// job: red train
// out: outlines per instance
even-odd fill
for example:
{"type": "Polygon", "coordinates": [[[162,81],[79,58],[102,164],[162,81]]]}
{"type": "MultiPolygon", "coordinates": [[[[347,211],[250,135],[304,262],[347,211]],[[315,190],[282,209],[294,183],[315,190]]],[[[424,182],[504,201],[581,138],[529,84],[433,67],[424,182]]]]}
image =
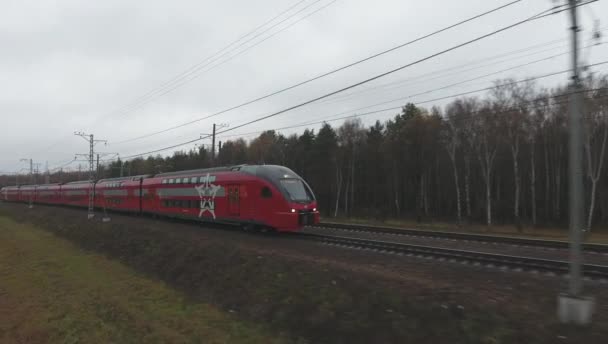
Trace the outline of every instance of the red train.
{"type": "Polygon", "coordinates": [[[30,185],[5,187],[0,190],[0,199],[15,202],[27,202],[87,207],[90,193],[93,192],[95,209],[168,216],[204,221],[236,224],[248,229],[261,228],[268,228],[280,231],[295,231],[308,224],[315,224],[319,222],[319,214],[315,197],[311,189],[303,179],[286,167],[274,165],[240,165],[240,166],[212,168],[148,175],[97,180],[93,185],[87,181],[83,181],[61,184],[30,185]]]}

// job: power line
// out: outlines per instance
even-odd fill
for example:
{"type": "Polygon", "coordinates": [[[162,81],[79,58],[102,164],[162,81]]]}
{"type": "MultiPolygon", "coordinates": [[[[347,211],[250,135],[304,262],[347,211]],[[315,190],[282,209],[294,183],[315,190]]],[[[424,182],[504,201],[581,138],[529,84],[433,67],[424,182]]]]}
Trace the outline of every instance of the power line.
{"type": "MultiPolygon", "coordinates": [[[[297,128],[305,126],[318,124],[352,118],[356,118],[378,113],[402,109],[403,105],[396,106],[372,111],[334,118],[333,117],[355,112],[367,108],[374,107],[370,106],[341,113],[334,115],[326,116],[321,120],[313,121],[277,128],[239,134],[224,135],[218,138],[223,138],[239,136],[247,136],[264,132],[270,130],[281,130],[297,128]]],[[[415,105],[419,105],[448,98],[456,98],[476,92],[486,91],[490,89],[494,89],[496,86],[489,88],[476,90],[469,92],[450,95],[450,96],[416,102],[411,103],[415,105]]],[[[566,96],[569,94],[556,94],[558,95],[550,96],[540,97],[525,101],[520,102],[520,104],[533,103],[541,100],[557,98],[566,96]]],[[[598,91],[607,90],[608,88],[604,87],[605,88],[600,88],[584,90],[585,93],[598,91]]],[[[524,79],[515,83],[519,83],[529,81],[529,79],[524,79]]],[[[515,84],[513,83],[508,83],[497,86],[505,86],[515,84]]]]}
{"type": "Polygon", "coordinates": [[[240,41],[249,36],[257,31],[275,20],[307,0],[300,0],[277,15],[235,40],[201,61],[189,67],[184,71],[170,79],[169,81],[165,82],[155,89],[149,91],[134,101],[137,101],[153,93],[157,90],[173,83],[197,68],[240,41]]]}
{"type": "MultiPolygon", "coordinates": [[[[124,157],[124,159],[129,159],[156,153],[186,145],[211,137],[211,135],[202,136],[202,137],[155,150],[131,155],[124,157]]],[[[459,97],[475,93],[486,91],[493,89],[497,86],[493,86],[450,95],[416,102],[412,104],[418,105],[436,101],[459,97]]],[[[551,73],[535,77],[528,78],[499,85],[498,86],[506,86],[520,83],[533,81],[539,79],[561,74],[568,72],[570,70],[564,70],[557,72],[551,73]]],[[[339,115],[347,113],[350,113],[393,102],[403,100],[404,97],[403,97],[352,110],[338,114],[339,115]]],[[[391,110],[400,109],[401,105],[398,106],[369,112],[365,114],[372,114],[391,110]]],[[[604,61],[590,65],[590,67],[599,65],[608,64],[608,61],[604,61]]],[[[225,130],[217,133],[218,137],[223,133],[230,131],[231,130],[225,130]]],[[[335,120],[353,117],[354,116],[346,116],[335,120]]],[[[227,137],[227,135],[223,135],[220,137],[227,137]]],[[[328,117],[329,118],[337,115],[333,115],[328,117]]]]}
{"type": "MultiPolygon", "coordinates": [[[[371,91],[382,88],[397,89],[403,87],[403,84],[408,85],[416,84],[418,82],[411,82],[424,78],[424,81],[428,81],[455,75],[474,70],[502,63],[521,58],[539,54],[567,46],[568,45],[561,45],[559,46],[527,54],[480,65],[451,73],[442,74],[441,72],[447,72],[460,69],[472,65],[476,65],[480,62],[484,62],[501,57],[515,54],[530,49],[521,49],[509,53],[497,55],[490,57],[452,67],[447,68],[440,70],[422,74],[414,77],[402,79],[371,87],[365,89],[344,94],[337,97],[329,98],[319,103],[324,103],[338,101],[371,91]],[[424,77],[438,75],[429,79],[424,77]]],[[[553,40],[542,45],[550,45],[563,40],[553,40]]]]}
{"type": "Polygon", "coordinates": [[[284,19],[236,46],[228,51],[221,54],[203,65],[196,67],[193,71],[189,72],[173,81],[168,83],[168,88],[162,87],[153,92],[149,92],[149,96],[146,97],[129,105],[123,111],[116,111],[120,114],[125,114],[135,110],[155,99],[164,95],[199,77],[203,74],[233,59],[233,58],[254,47],[273,36],[285,30],[300,21],[337,1],[338,0],[334,0],[321,8],[301,18],[297,21],[283,28],[253,45],[247,47],[236,54],[205,70],[203,70],[204,68],[219,60],[228,54],[235,51],[265,33],[279,25],[301,13],[322,0],[317,0],[312,3],[299,10],[293,14],[284,19]],[[202,73],[197,73],[202,70],[202,73]],[[190,80],[186,78],[191,77],[190,80]]]}
{"type": "Polygon", "coordinates": [[[291,107],[279,111],[247,122],[227,129],[218,133],[219,134],[237,129],[284,113],[320,100],[342,92],[359,86],[381,78],[420,63],[473,43],[528,22],[545,13],[547,10],[533,16],[483,35],[443,50],[436,53],[407,64],[356,83],[340,89],[315,98],[291,107]]]}
{"type": "Polygon", "coordinates": [[[479,18],[520,2],[522,0],[516,0],[493,9],[474,16],[450,25],[425,35],[419,37],[391,48],[332,70],[281,89],[259,97],[206,116],[158,131],[136,137],[129,139],[116,142],[115,144],[130,142],[156,135],[173,130],[225,113],[268,98],[309,83],[322,78],[336,73],[365,62],[422,40],[433,36],[445,31],[479,18]]]}
{"type": "MultiPolygon", "coordinates": [[[[342,92],[383,77],[404,69],[411,66],[428,60],[454,50],[481,40],[533,20],[549,11],[555,9],[554,8],[547,10],[545,10],[535,15],[507,26],[501,28],[467,41],[448,48],[436,53],[399,67],[364,80],[340,89],[315,98],[291,107],[279,111],[247,122],[230,128],[217,133],[218,135],[227,132],[264,120],[309,104],[342,92]]],[[[139,154],[132,155],[127,157],[128,158],[136,157],[175,148],[201,140],[208,137],[202,137],[190,141],[139,154]]],[[[526,79],[527,82],[533,79],[526,79]]],[[[547,78],[548,75],[542,76],[547,78]]]]}
{"type": "MultiPolygon", "coordinates": [[[[170,80],[162,84],[156,89],[147,92],[143,95],[139,97],[132,103],[121,107],[111,112],[109,115],[127,108],[131,106],[135,103],[165,87],[170,85],[189,74],[198,67],[204,64],[208,61],[212,59],[243,39],[253,34],[260,29],[269,24],[308,0],[300,0],[266,22],[238,38],[201,61],[191,66],[184,71],[170,79],[170,80]]],[[[48,146],[46,151],[60,143],[63,140],[59,140],[48,146]]],[[[300,12],[287,16],[288,19],[298,14],[300,12]]],[[[321,1],[318,0],[314,3],[321,1]]],[[[210,62],[214,62],[215,60],[210,62]]]]}
{"type": "MultiPolygon", "coordinates": [[[[411,66],[422,62],[456,49],[473,43],[480,40],[525,23],[548,11],[546,10],[526,19],[507,26],[462,43],[415,61],[389,71],[348,86],[294,106],[279,111],[221,131],[217,133],[218,135],[258,122],[298,108],[339,93],[391,74],[411,66]]],[[[132,155],[125,158],[131,158],[158,152],[178,147],[198,141],[210,136],[206,136],[197,139],[148,152],[132,155]]],[[[562,72],[564,71],[556,73],[557,74],[564,73],[562,72]]],[[[547,77],[548,75],[542,76],[547,77]]]]}
{"type": "MultiPolygon", "coordinates": [[[[554,58],[568,54],[569,52],[557,54],[532,61],[514,66],[508,68],[493,72],[482,75],[468,79],[437,88],[425,91],[405,97],[398,99],[405,99],[421,95],[430,93],[449,88],[455,86],[463,84],[490,76],[503,73],[508,71],[527,66],[540,62],[546,61],[554,58]]],[[[346,100],[344,99],[339,99],[338,102],[346,100]]]]}

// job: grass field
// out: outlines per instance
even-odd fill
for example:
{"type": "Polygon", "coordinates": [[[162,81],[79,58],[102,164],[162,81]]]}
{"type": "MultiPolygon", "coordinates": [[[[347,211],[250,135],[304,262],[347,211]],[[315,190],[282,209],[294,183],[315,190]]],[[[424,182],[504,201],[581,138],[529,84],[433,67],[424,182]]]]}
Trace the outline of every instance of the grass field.
{"type": "MultiPolygon", "coordinates": [[[[514,225],[494,225],[490,227],[480,224],[464,224],[460,227],[453,223],[441,222],[420,222],[400,220],[395,220],[377,221],[359,218],[328,218],[321,219],[322,221],[329,222],[352,224],[363,224],[394,227],[409,228],[414,228],[423,230],[446,231],[451,231],[469,233],[479,233],[483,234],[520,237],[539,239],[556,240],[568,241],[568,230],[564,228],[548,227],[540,227],[524,226],[520,232],[514,225]]],[[[587,237],[586,241],[591,243],[608,244],[608,230],[603,228],[595,230],[587,237]]]]}
{"type": "Polygon", "coordinates": [[[232,314],[223,312],[211,306],[194,302],[160,282],[146,278],[118,263],[107,259],[100,255],[84,252],[70,243],[47,232],[29,225],[19,224],[5,217],[0,217],[0,343],[186,343],[190,342],[213,343],[282,343],[288,341],[274,338],[266,329],[235,319],[232,314]]]}

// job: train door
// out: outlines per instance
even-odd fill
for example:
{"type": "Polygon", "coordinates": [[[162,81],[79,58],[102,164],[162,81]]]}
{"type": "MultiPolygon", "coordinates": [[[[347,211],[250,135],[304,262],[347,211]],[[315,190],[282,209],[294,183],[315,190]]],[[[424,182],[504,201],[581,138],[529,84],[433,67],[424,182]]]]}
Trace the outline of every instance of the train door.
{"type": "Polygon", "coordinates": [[[240,214],[240,204],[239,185],[227,185],[228,193],[228,212],[229,216],[239,216],[240,214]]]}

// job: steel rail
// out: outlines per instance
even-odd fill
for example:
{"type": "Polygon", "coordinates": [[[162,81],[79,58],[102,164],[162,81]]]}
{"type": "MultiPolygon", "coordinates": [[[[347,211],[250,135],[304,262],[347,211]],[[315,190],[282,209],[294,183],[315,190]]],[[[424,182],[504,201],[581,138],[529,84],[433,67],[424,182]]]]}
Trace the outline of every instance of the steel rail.
{"type": "MultiPolygon", "coordinates": [[[[498,243],[525,246],[561,249],[567,249],[569,245],[568,241],[548,240],[515,237],[465,233],[414,229],[353,224],[329,223],[325,222],[314,226],[308,226],[311,228],[325,228],[352,231],[357,231],[373,233],[390,234],[445,239],[462,240],[493,243],[498,243]]],[[[604,253],[608,253],[608,245],[604,244],[584,243],[583,248],[586,252],[604,253]]]]}
{"type": "MultiPolygon", "coordinates": [[[[436,258],[443,261],[463,262],[504,269],[510,269],[551,273],[558,275],[564,275],[568,274],[569,263],[566,261],[507,255],[466,250],[407,244],[347,237],[307,233],[300,233],[295,236],[298,238],[346,247],[371,250],[402,255],[436,258]]],[[[608,280],[608,265],[583,264],[584,276],[595,279],[608,280]]]]}

